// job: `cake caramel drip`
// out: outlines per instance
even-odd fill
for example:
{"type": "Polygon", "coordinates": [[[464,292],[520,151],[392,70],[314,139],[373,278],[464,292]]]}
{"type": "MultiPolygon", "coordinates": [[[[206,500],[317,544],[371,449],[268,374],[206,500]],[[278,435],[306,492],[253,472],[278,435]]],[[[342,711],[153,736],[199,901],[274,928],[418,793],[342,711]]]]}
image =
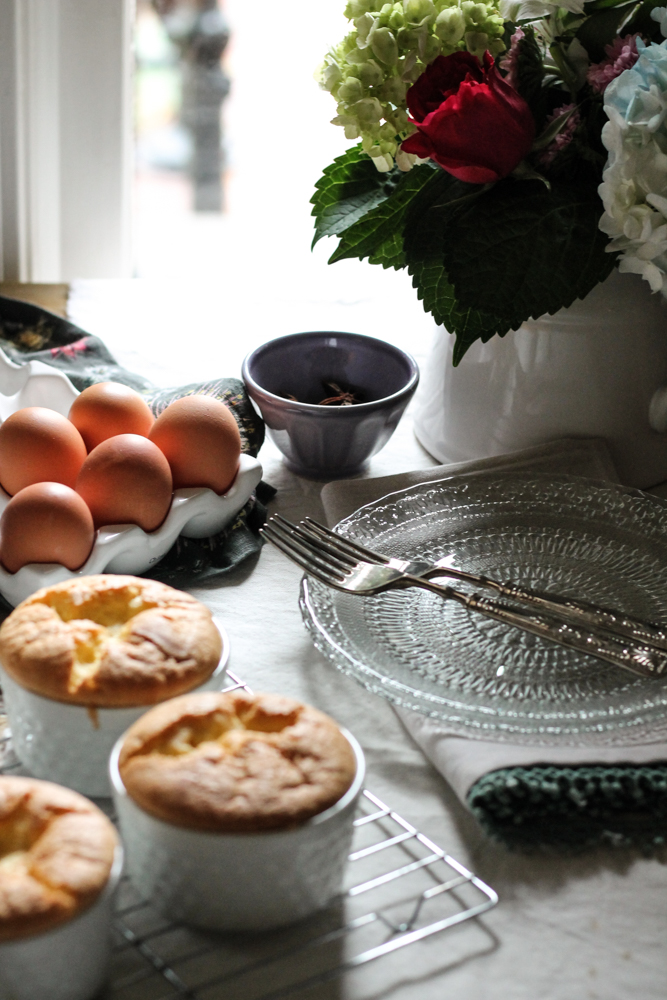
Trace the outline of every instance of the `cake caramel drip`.
{"type": "Polygon", "coordinates": [[[129,795],[148,813],[180,826],[222,832],[248,832],[295,827],[335,804],[350,787],[356,770],[356,761],[350,744],[330,717],[305,704],[278,695],[241,693],[207,693],[181,697],[152,710],[128,730],[119,759],[120,773],[129,795]]]}
{"type": "Polygon", "coordinates": [[[76,793],[47,782],[17,777],[0,776],[0,941],[13,940],[48,930],[72,918],[92,904],[107,884],[118,840],[112,824],[94,805],[76,793]]]}
{"type": "Polygon", "coordinates": [[[100,707],[112,707],[149,704],[191,689],[204,681],[218,665],[222,644],[208,609],[187,594],[153,581],[110,574],[77,578],[39,591],[20,604],[0,627],[0,657],[6,670],[16,681],[36,693],[59,700],[100,707]]]}

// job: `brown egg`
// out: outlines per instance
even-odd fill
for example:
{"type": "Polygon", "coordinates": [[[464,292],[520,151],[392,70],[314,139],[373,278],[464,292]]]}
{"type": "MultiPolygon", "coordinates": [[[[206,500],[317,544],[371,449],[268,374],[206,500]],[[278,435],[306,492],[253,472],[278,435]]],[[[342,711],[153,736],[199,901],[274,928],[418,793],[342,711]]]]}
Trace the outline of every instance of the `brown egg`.
{"type": "Polygon", "coordinates": [[[116,435],[129,433],[147,437],[154,422],[154,417],[144,399],[134,390],[120,383],[110,382],[102,382],[91,386],[83,391],[75,400],[69,412],[69,419],[79,431],[89,452],[104,440],[116,435]]]}
{"type": "Polygon", "coordinates": [[[58,482],[73,488],[86,454],[85,444],[77,429],[65,417],[53,410],[42,407],[27,407],[14,412],[0,425],[0,483],[6,492],[12,495],[32,484],[40,482],[58,482]]]}
{"type": "Polygon", "coordinates": [[[145,437],[132,434],[123,434],[108,439],[93,449],[83,464],[77,480],[76,490],[91,510],[95,527],[118,524],[136,524],[147,532],[155,530],[165,518],[170,508],[172,496],[172,478],[168,462],[159,449],[145,437]]]}
{"type": "Polygon", "coordinates": [[[10,573],[15,573],[24,565],[32,563],[59,563],[73,571],[78,569],[87,561],[93,546],[95,534],[92,515],[82,498],[71,488],[56,482],[41,482],[22,489],[9,501],[0,519],[0,561],[10,573]]]}
{"type": "Polygon", "coordinates": [[[148,437],[157,445],[167,458],[172,472],[174,489],[189,487],[207,487],[222,495],[230,488],[237,474],[241,447],[241,440],[237,423],[229,409],[220,401],[204,395],[185,396],[171,403],[156,420],[148,437]]]}

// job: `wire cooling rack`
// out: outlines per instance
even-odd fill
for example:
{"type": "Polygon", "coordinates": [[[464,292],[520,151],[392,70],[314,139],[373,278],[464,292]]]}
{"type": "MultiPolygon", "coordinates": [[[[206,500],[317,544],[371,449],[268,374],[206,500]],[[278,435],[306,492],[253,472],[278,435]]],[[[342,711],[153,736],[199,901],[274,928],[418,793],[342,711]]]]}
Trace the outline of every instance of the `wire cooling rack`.
{"type": "MultiPolygon", "coordinates": [[[[321,997],[323,985],[343,974],[466,922],[492,908],[499,900],[492,889],[368,790],[364,790],[360,802],[344,892],[330,907],[308,920],[273,933],[219,935],[172,923],[139,897],[127,877],[121,880],[115,916],[116,939],[109,986],[104,995],[109,1000],[277,1000],[291,995],[321,997]]],[[[20,764],[13,752],[0,698],[0,773],[21,773],[20,764]]],[[[249,687],[230,671],[226,691],[249,687]]],[[[108,800],[98,802],[109,813],[108,800]]]]}

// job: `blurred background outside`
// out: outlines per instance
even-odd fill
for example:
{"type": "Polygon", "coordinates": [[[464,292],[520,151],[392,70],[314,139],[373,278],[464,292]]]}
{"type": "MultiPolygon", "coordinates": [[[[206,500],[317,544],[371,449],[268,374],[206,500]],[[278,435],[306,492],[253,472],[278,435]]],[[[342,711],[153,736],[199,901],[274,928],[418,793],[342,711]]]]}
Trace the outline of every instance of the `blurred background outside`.
{"type": "Polygon", "coordinates": [[[312,234],[309,199],[321,170],[347,146],[342,130],[329,124],[336,110],[332,98],[318,87],[313,76],[327,49],[346,32],[342,0],[320,0],[284,5],[264,0],[138,0],[135,29],[135,126],[136,132],[133,235],[134,274],[139,277],[202,277],[219,273],[227,255],[251,250],[255,242],[262,257],[271,246],[279,255],[308,253],[312,234]]]}
{"type": "Polygon", "coordinates": [[[238,374],[244,355],[258,344],[278,336],[306,330],[346,330],[386,339],[422,357],[432,339],[433,321],[419,303],[406,271],[387,270],[355,259],[326,264],[337,242],[324,238],[311,253],[313,222],[309,200],[323,169],[349,146],[342,129],[329,123],[336,113],[335,101],[315,83],[314,73],[329,48],[346,34],[345,0],[202,0],[138,0],[135,33],[135,158],[133,231],[133,282],[77,281],[70,290],[69,309],[74,322],[114,344],[115,353],[128,369],[142,371],[149,362],[153,381],[173,385],[175,370],[181,382],[202,380],[213,374],[238,374]],[[197,52],[209,76],[198,83],[192,77],[197,52]],[[197,159],[193,122],[199,124],[205,157],[197,159]],[[192,98],[198,87],[205,97],[199,119],[192,98]],[[197,39],[202,20],[212,37],[197,39]],[[214,140],[215,121],[222,123],[219,139],[214,140]],[[214,170],[216,140],[221,158],[214,170]]]}

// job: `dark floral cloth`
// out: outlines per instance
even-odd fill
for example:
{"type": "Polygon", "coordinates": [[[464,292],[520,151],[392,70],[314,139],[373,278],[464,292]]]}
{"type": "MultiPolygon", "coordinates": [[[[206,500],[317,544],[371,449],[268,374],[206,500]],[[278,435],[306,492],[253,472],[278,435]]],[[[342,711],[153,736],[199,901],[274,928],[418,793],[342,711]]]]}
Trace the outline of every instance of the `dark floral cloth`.
{"type": "MultiPolygon", "coordinates": [[[[155,414],[159,414],[175,399],[196,393],[209,395],[224,402],[234,414],[239,427],[244,452],[256,457],[264,439],[264,424],[252,406],[241,381],[234,378],[223,378],[166,389],[157,388],[147,380],[119,366],[103,342],[68,321],[37,306],[0,296],[0,347],[11,360],[18,363],[39,360],[64,372],[79,391],[97,382],[114,381],[130,386],[142,394],[155,414]]],[[[259,552],[262,544],[259,529],[266,519],[265,503],[275,495],[275,490],[263,481],[232,524],[211,538],[194,540],[179,537],[168,554],[145,575],[184,588],[194,582],[213,582],[259,552]]]]}

